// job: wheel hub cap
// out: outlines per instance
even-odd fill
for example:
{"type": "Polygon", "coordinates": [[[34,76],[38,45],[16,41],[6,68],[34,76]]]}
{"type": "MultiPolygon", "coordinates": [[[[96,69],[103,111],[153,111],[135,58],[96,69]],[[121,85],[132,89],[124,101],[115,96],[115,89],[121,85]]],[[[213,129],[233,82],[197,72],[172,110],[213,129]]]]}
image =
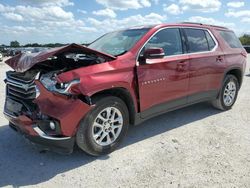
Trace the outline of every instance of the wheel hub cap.
{"type": "Polygon", "coordinates": [[[231,106],[234,103],[236,95],[236,86],[235,82],[231,81],[226,85],[224,92],[223,97],[224,104],[227,106],[231,106]]]}
{"type": "Polygon", "coordinates": [[[114,107],[108,107],[101,111],[96,117],[92,127],[92,135],[94,140],[98,145],[105,146],[112,144],[119,136],[122,129],[123,123],[123,119],[122,114],[119,109],[118,109],[114,107]]]}

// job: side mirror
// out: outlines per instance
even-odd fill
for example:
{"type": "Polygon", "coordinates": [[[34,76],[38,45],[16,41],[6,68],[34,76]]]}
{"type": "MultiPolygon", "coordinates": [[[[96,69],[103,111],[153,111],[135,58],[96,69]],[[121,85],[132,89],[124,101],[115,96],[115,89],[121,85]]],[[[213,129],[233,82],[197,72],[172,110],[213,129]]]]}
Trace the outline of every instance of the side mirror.
{"type": "Polygon", "coordinates": [[[145,59],[156,59],[163,58],[165,55],[163,48],[149,48],[145,49],[145,50],[143,55],[145,59]]]}

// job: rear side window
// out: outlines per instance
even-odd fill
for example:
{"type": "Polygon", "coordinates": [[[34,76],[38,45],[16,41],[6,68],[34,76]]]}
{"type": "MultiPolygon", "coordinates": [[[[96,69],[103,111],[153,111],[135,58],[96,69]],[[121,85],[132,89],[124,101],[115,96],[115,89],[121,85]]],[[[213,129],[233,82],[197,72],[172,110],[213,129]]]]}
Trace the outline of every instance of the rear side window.
{"type": "Polygon", "coordinates": [[[181,54],[183,53],[182,46],[182,44],[180,32],[178,28],[168,28],[160,31],[154,36],[149,40],[145,47],[145,48],[156,47],[163,48],[164,51],[166,56],[176,55],[181,54]]]}
{"type": "Polygon", "coordinates": [[[239,40],[233,32],[229,31],[220,31],[220,34],[222,37],[227,43],[231,48],[242,48],[242,45],[239,40]]]}
{"type": "Polygon", "coordinates": [[[215,41],[214,40],[211,36],[208,31],[205,31],[205,33],[208,43],[209,50],[212,50],[216,45],[215,41]]]}
{"type": "Polygon", "coordinates": [[[209,51],[209,47],[207,39],[205,33],[205,31],[200,29],[192,29],[186,28],[188,29],[184,29],[185,32],[187,36],[189,47],[189,53],[199,52],[208,51],[209,51]]]}

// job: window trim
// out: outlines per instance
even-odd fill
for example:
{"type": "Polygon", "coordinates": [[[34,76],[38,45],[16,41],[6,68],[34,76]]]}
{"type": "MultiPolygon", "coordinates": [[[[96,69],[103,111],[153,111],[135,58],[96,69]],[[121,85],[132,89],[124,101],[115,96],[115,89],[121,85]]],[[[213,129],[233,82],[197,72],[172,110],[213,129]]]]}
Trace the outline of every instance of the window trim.
{"type": "MultiPolygon", "coordinates": [[[[194,27],[176,26],[169,26],[165,27],[164,27],[158,30],[151,36],[149,38],[142,46],[138,52],[136,58],[136,66],[138,66],[140,65],[139,60],[139,56],[142,50],[149,41],[152,38],[159,32],[165,29],[178,28],[181,36],[182,37],[183,33],[185,38],[187,40],[187,37],[185,32],[184,29],[196,29],[205,31],[209,31],[208,32],[214,41],[216,45],[215,45],[213,49],[208,51],[197,52],[189,53],[188,50],[189,50],[187,44],[185,44],[181,37],[182,42],[182,46],[183,45],[187,48],[187,52],[183,51],[183,54],[173,55],[168,56],[164,56],[163,60],[164,59],[166,59],[170,57],[180,57],[186,55],[193,55],[200,54],[211,53],[215,51],[218,47],[218,42],[214,35],[213,34],[209,29],[205,28],[194,27]],[[180,31],[182,30],[183,32],[180,31]]],[[[188,41],[186,41],[187,42],[188,44],[188,41]]]]}
{"type": "Polygon", "coordinates": [[[208,33],[214,42],[215,44],[216,46],[216,44],[212,37],[208,32],[204,31],[205,32],[205,36],[207,41],[209,50],[210,50],[211,46],[210,48],[209,40],[206,33],[208,33]]]}
{"type": "Polygon", "coordinates": [[[183,28],[183,31],[185,35],[188,45],[188,50],[187,54],[193,54],[198,53],[209,52],[213,51],[213,50],[215,47],[214,48],[210,50],[210,48],[208,40],[206,35],[206,31],[207,31],[209,35],[210,35],[212,39],[215,43],[216,44],[215,40],[214,39],[211,35],[207,29],[205,29],[199,28],[201,29],[196,28],[192,29],[194,28],[183,28]],[[207,43],[208,51],[203,51],[193,52],[189,52],[190,45],[188,40],[188,36],[185,30],[186,29],[191,29],[196,30],[194,29],[203,31],[203,33],[205,37],[207,43]]]}
{"type": "MultiPolygon", "coordinates": [[[[177,55],[181,55],[185,53],[184,48],[185,45],[183,41],[182,36],[181,29],[179,28],[167,28],[170,29],[174,29],[178,30],[180,39],[181,49],[181,54],[175,54],[177,55]]],[[[146,44],[145,44],[143,48],[149,43],[152,38],[162,31],[165,29],[162,29],[161,31],[157,32],[158,33],[153,36],[153,37],[152,36],[150,40],[148,40],[146,44]]],[[[172,56],[176,56],[174,55],[167,55],[165,54],[164,58],[167,57],[172,56]]]]}

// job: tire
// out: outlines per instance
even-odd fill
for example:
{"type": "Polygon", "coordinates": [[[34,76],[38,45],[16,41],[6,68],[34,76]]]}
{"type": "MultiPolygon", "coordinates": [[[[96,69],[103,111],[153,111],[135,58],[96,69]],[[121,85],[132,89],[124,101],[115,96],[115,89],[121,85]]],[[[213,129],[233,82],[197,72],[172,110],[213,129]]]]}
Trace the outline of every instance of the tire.
{"type": "Polygon", "coordinates": [[[233,75],[229,74],[228,76],[227,74],[224,80],[223,85],[218,96],[216,100],[212,101],[212,105],[217,109],[224,111],[231,109],[235,102],[237,98],[239,89],[239,83],[237,78],[233,75]],[[230,83],[231,84],[234,85],[235,89],[232,89],[229,93],[231,92],[231,97],[228,97],[233,101],[229,102],[229,100],[224,99],[227,97],[225,96],[229,88],[230,83]],[[235,92],[233,95],[233,90],[235,90],[235,92]]]}
{"type": "Polygon", "coordinates": [[[81,120],[78,130],[76,134],[76,141],[79,148],[80,148],[88,154],[93,156],[97,156],[104,155],[110,153],[115,150],[125,136],[127,132],[129,125],[129,114],[128,109],[126,105],[120,98],[112,96],[104,96],[101,98],[97,99],[94,109],[89,112],[86,117],[81,120]],[[110,118],[107,118],[108,113],[110,114],[110,118]],[[95,137],[94,135],[100,135],[95,137]]]}

